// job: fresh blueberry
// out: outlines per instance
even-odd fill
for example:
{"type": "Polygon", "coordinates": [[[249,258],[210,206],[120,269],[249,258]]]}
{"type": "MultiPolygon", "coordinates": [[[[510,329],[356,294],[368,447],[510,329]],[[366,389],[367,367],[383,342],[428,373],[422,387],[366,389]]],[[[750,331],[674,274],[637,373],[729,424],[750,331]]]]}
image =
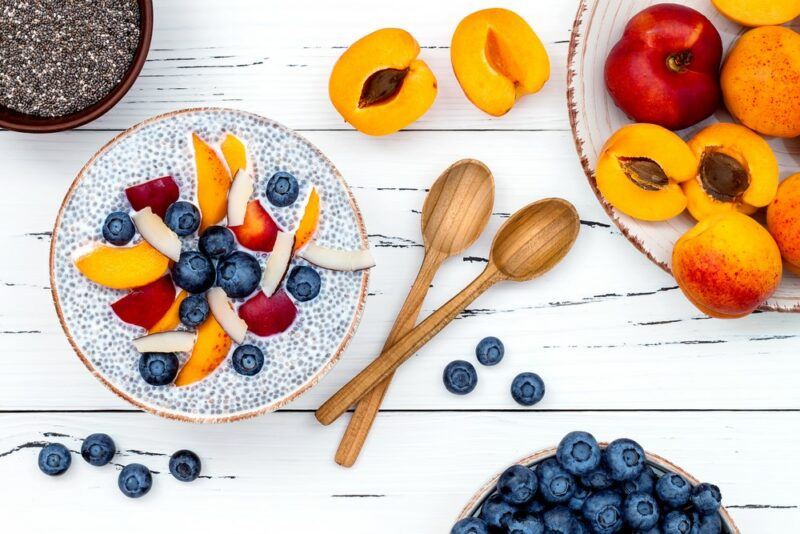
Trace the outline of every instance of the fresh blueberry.
{"type": "Polygon", "coordinates": [[[605,451],[604,457],[609,468],[611,479],[618,481],[624,481],[636,479],[646,467],[646,459],[644,451],[640,445],[632,440],[623,438],[614,441],[610,443],[605,451]]]}
{"type": "Polygon", "coordinates": [[[262,351],[257,346],[247,344],[239,346],[235,349],[231,359],[232,365],[235,371],[240,374],[247,376],[254,376],[260,372],[264,364],[265,359],[262,351]]]}
{"type": "Polygon", "coordinates": [[[474,390],[477,384],[478,378],[475,368],[471,363],[461,360],[455,360],[446,366],[443,373],[443,381],[446,389],[452,393],[459,395],[465,395],[474,390]]]}
{"type": "Polygon", "coordinates": [[[575,512],[579,512],[582,508],[587,498],[592,494],[591,490],[580,484],[577,484],[573,495],[569,501],[569,508],[575,512]]]}
{"type": "Polygon", "coordinates": [[[292,269],[287,280],[286,288],[295,299],[301,302],[305,302],[313,299],[319,294],[321,286],[321,280],[319,275],[313,268],[306,266],[297,266],[292,269]]]}
{"type": "Polygon", "coordinates": [[[692,525],[691,534],[720,534],[722,530],[722,523],[719,514],[701,515],[697,512],[693,512],[692,517],[692,525]]]}
{"type": "Polygon", "coordinates": [[[601,461],[600,465],[594,470],[586,475],[582,476],[580,480],[582,484],[593,490],[601,490],[609,488],[614,485],[614,481],[611,477],[610,471],[604,461],[601,461]]]}
{"type": "Polygon", "coordinates": [[[480,341],[476,348],[476,357],[481,364],[487,366],[493,366],[498,364],[504,357],[504,345],[497,337],[486,337],[480,341]]]}
{"type": "Polygon", "coordinates": [[[480,516],[491,528],[500,529],[505,529],[508,523],[517,509],[508,503],[499,495],[495,493],[488,498],[484,503],[481,509],[480,516]]]}
{"type": "Polygon", "coordinates": [[[118,487],[125,496],[132,498],[138,498],[143,496],[149,492],[152,486],[152,476],[150,471],[146,466],[136,463],[125,466],[121,471],[118,478],[118,487]]]}
{"type": "Polygon", "coordinates": [[[172,276],[174,283],[188,292],[195,294],[202,293],[209,289],[214,285],[215,277],[215,271],[213,263],[209,257],[197,251],[187,251],[180,254],[179,260],[175,265],[172,272],[172,276]]]}
{"type": "Polygon", "coordinates": [[[525,511],[531,514],[540,514],[544,512],[547,508],[547,504],[536,498],[533,498],[526,506],[520,507],[520,510],[525,511]]]}
{"type": "Polygon", "coordinates": [[[165,224],[174,232],[179,236],[187,236],[192,234],[200,227],[201,217],[199,210],[194,204],[184,201],[177,201],[169,206],[166,212],[164,220],[165,224]]]}
{"type": "Polygon", "coordinates": [[[541,401],[545,393],[545,387],[544,383],[539,375],[531,372],[526,372],[518,375],[514,378],[511,387],[511,395],[518,404],[525,406],[531,406],[541,401]]]}
{"type": "Polygon", "coordinates": [[[169,464],[169,472],[178,480],[184,482],[190,482],[196,479],[200,475],[201,469],[201,462],[198,456],[194,452],[187,450],[179,450],[170,457],[169,464]]]}
{"type": "Polygon", "coordinates": [[[537,515],[517,512],[511,518],[508,523],[506,532],[510,534],[546,534],[545,525],[541,518],[537,515]]]}
{"type": "Polygon", "coordinates": [[[228,228],[220,226],[211,226],[204,231],[199,240],[198,246],[201,252],[211,258],[219,258],[229,254],[235,249],[235,239],[233,233],[228,228]]]}
{"type": "Polygon", "coordinates": [[[549,458],[538,464],[536,471],[539,481],[539,493],[544,500],[550,503],[565,503],[569,501],[573,495],[577,485],[571,474],[564,470],[555,458],[549,458]]]}
{"type": "Polygon", "coordinates": [[[621,486],[623,491],[626,495],[631,493],[638,492],[653,494],[654,491],[656,478],[652,470],[646,467],[637,478],[623,482],[621,486]]]}
{"type": "Polygon", "coordinates": [[[268,199],[275,207],[285,207],[291,205],[297,200],[299,193],[299,186],[296,178],[292,175],[286,172],[281,171],[274,174],[267,184],[266,193],[268,199]]]}
{"type": "Polygon", "coordinates": [[[466,518],[459,521],[452,527],[450,534],[489,534],[489,528],[487,524],[483,519],[472,517],[470,518],[466,518]]]}
{"type": "Polygon", "coordinates": [[[695,508],[700,514],[705,515],[715,514],[721,506],[721,493],[719,488],[715,485],[707,483],[701,483],[694,487],[692,490],[690,499],[695,508]]]}
{"type": "Polygon", "coordinates": [[[243,298],[253,293],[260,283],[262,275],[262,269],[257,259],[252,255],[242,251],[236,251],[221,259],[217,267],[217,283],[230,298],[243,298]]]}
{"type": "Polygon", "coordinates": [[[633,532],[633,534],[662,534],[663,532],[659,526],[656,526],[646,531],[642,530],[638,530],[633,532]]]}
{"type": "Polygon", "coordinates": [[[180,304],[179,309],[179,316],[181,323],[188,327],[193,328],[198,326],[205,322],[210,313],[210,308],[207,300],[205,296],[201,294],[187,296],[180,304]]]}
{"type": "Polygon", "coordinates": [[[595,470],[600,464],[602,453],[596,440],[590,433],[579,431],[573,431],[566,435],[561,441],[557,450],[557,458],[562,467],[571,474],[578,476],[587,474],[595,470]]]}
{"type": "Polygon", "coordinates": [[[659,507],[657,502],[653,496],[649,494],[640,492],[634,492],[625,499],[623,509],[623,516],[628,525],[634,529],[641,530],[647,530],[657,526],[659,519],[659,507]]]}
{"type": "Polygon", "coordinates": [[[50,476],[55,476],[60,475],[67,471],[71,464],[71,455],[69,450],[63,445],[59,443],[52,443],[43,447],[40,451],[38,458],[38,466],[42,472],[50,476]]]}
{"type": "Polygon", "coordinates": [[[690,483],[683,477],[676,473],[666,473],[657,482],[655,488],[656,495],[660,502],[669,507],[674,508],[678,508],[683,506],[688,503],[690,498],[692,489],[690,483]]]}
{"type": "Polygon", "coordinates": [[[612,490],[604,490],[590,496],[587,500],[582,511],[584,516],[589,524],[591,531],[600,534],[605,534],[619,532],[622,528],[624,523],[622,511],[622,498],[620,494],[612,490]]]}
{"type": "Polygon", "coordinates": [[[81,447],[81,455],[85,461],[94,466],[102,466],[108,464],[114,456],[116,452],[116,447],[112,438],[106,434],[102,433],[96,433],[88,436],[84,441],[81,447]]]}
{"type": "Polygon", "coordinates": [[[562,506],[558,506],[549,510],[543,514],[543,520],[547,534],[580,534],[586,531],[582,523],[568,508],[562,506]]]}
{"type": "Polygon", "coordinates": [[[668,513],[665,517],[662,526],[662,530],[663,534],[690,534],[692,529],[693,524],[691,518],[681,511],[675,510],[668,513]]]}
{"type": "Polygon", "coordinates": [[[535,472],[527,467],[520,465],[514,465],[505,470],[500,477],[497,484],[497,493],[501,495],[508,503],[515,505],[521,505],[527,503],[535,496],[538,485],[538,478],[535,472]]]}
{"type": "Polygon", "coordinates": [[[148,384],[155,386],[162,386],[172,383],[177,374],[179,366],[179,361],[176,355],[172,353],[151,352],[142,354],[139,361],[139,370],[142,377],[148,384]]]}
{"type": "Polygon", "coordinates": [[[107,217],[102,228],[102,233],[105,240],[112,245],[120,246],[125,245],[133,239],[135,232],[135,227],[128,213],[119,211],[110,213],[107,217]]]}

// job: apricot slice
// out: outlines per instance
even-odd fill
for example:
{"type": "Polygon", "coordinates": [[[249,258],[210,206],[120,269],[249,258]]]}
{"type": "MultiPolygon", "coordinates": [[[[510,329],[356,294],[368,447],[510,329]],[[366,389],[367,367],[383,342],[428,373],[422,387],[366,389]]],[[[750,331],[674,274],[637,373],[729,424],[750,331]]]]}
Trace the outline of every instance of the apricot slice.
{"type": "Polygon", "coordinates": [[[240,139],[232,134],[228,134],[222,143],[221,148],[224,157],[229,168],[230,176],[236,176],[238,170],[247,170],[247,159],[245,146],[240,139]]]}
{"type": "Polygon", "coordinates": [[[180,324],[179,309],[181,302],[189,295],[185,290],[181,290],[170,306],[164,314],[147,332],[150,334],[165,332],[174,330],[180,324]]]}
{"type": "Polygon", "coordinates": [[[189,358],[179,372],[175,380],[175,386],[186,386],[197,382],[207,377],[222,363],[227,356],[231,346],[232,341],[213,316],[209,317],[197,330],[197,339],[189,358]]]}
{"type": "Polygon", "coordinates": [[[632,124],[619,129],[604,145],[597,163],[596,180],[598,189],[608,202],[618,210],[634,218],[649,221],[663,221],[678,215],[685,209],[687,200],[679,184],[695,177],[697,170],[697,160],[688,146],[678,135],[660,126],[649,124],[632,124]]]}
{"type": "Polygon", "coordinates": [[[550,75],[550,62],[545,48],[537,35],[524,19],[510,10],[499,8],[479,10],[464,18],[457,27],[451,41],[451,62],[458,81],[468,99],[477,107],[490,115],[499,116],[506,114],[521,96],[538,92],[548,80],[550,75]]]}
{"type": "Polygon", "coordinates": [[[672,273],[686,297],[702,311],[711,316],[721,318],[735,318],[745,316],[753,311],[772,295],[780,283],[782,272],[781,256],[777,245],[766,229],[751,218],[734,210],[712,216],[701,221],[680,238],[674,247],[672,259],[672,273]]]}
{"type": "Polygon", "coordinates": [[[787,267],[796,274],[800,275],[800,172],[784,180],[779,186],[776,197],[767,209],[767,225],[780,250],[781,254],[787,263],[787,267]]]}
{"type": "Polygon", "coordinates": [[[158,251],[144,240],[134,246],[124,248],[101,245],[76,260],[76,266],[81,273],[95,283],[114,289],[130,289],[140,287],[150,283],[161,277],[166,272],[169,265],[169,259],[158,251]]]}
{"type": "Polygon", "coordinates": [[[207,228],[220,222],[225,218],[227,211],[227,197],[231,182],[231,176],[215,150],[193,133],[192,137],[195,155],[197,179],[197,191],[198,201],[201,213],[201,221],[200,232],[207,228]]]}
{"type": "Polygon", "coordinates": [[[725,123],[716,123],[704,129],[687,143],[700,163],[696,179],[681,183],[688,202],[688,210],[697,221],[724,211],[737,210],[746,214],[753,214],[757,208],[767,206],[773,199],[777,190],[779,177],[778,162],[770,146],[762,137],[743,126],[725,123]]]}
{"type": "Polygon", "coordinates": [[[792,20],[800,15],[800,0],[711,0],[716,8],[725,16],[741,25],[753,27],[783,24],[792,20]]]}
{"type": "Polygon", "coordinates": [[[314,187],[311,192],[302,218],[295,233],[295,250],[299,250],[311,240],[316,230],[319,218],[320,208],[319,195],[314,187]]]}
{"type": "Polygon", "coordinates": [[[432,106],[437,94],[437,81],[427,64],[417,58],[420,51],[419,44],[409,33],[401,29],[385,28],[374,32],[362,38],[349,47],[334,65],[329,82],[329,95],[334,106],[346,121],[361,132],[376,136],[389,134],[399,130],[419,119],[432,106]]]}

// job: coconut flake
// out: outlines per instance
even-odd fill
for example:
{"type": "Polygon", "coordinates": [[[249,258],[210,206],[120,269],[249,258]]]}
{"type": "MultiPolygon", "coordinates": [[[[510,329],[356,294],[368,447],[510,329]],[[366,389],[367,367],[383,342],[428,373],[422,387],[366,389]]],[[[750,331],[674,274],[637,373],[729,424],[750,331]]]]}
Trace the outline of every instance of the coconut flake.
{"type": "Polygon", "coordinates": [[[323,247],[311,242],[302,250],[297,254],[302,258],[315,265],[327,269],[339,271],[356,271],[370,268],[375,266],[375,262],[369,249],[361,250],[340,250],[323,247]]]}
{"type": "Polygon", "coordinates": [[[177,262],[180,257],[182,245],[180,239],[176,233],[171,230],[157,214],[155,214],[149,206],[133,214],[132,219],[141,237],[157,250],[172,260],[177,262]]]}
{"type": "Polygon", "coordinates": [[[244,224],[245,216],[248,202],[254,190],[254,179],[243,169],[239,169],[236,174],[229,190],[227,202],[227,222],[229,226],[239,226],[244,224]]]}
{"type": "Polygon", "coordinates": [[[207,299],[211,312],[223,330],[235,341],[240,344],[244,341],[247,330],[247,325],[238,315],[231,305],[229,299],[222,289],[217,286],[207,292],[207,299]]]}
{"type": "Polygon", "coordinates": [[[194,346],[196,337],[194,332],[178,331],[171,331],[147,335],[133,340],[133,345],[140,353],[157,352],[190,352],[194,346]]]}
{"type": "Polygon", "coordinates": [[[273,295],[279,286],[284,277],[289,265],[294,247],[295,239],[295,234],[279,231],[276,238],[272,253],[269,257],[262,279],[262,290],[269,298],[273,295]]]}

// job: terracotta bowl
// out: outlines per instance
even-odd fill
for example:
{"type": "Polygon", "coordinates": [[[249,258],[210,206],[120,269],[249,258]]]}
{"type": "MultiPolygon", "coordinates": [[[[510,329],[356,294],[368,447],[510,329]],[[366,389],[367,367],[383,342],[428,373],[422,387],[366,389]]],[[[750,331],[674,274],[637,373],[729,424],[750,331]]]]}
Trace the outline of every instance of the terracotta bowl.
{"type": "Polygon", "coordinates": [[[139,42],[132,62],[128,70],[118,85],[101,100],[90,106],[74,113],[65,116],[44,118],[22,113],[0,105],[0,127],[27,133],[46,133],[69,130],[93,121],[108,112],[129,90],[138,76],[145,62],[150,47],[153,25],[153,11],[152,0],[138,0],[140,11],[140,33],[139,42]]]}

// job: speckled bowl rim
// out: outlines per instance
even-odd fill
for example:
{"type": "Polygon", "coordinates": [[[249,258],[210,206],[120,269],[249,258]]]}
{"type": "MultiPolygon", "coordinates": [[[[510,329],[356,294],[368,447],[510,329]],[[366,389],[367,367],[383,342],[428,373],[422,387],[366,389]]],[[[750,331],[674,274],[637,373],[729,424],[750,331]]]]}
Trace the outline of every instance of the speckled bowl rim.
{"type": "Polygon", "coordinates": [[[62,328],[75,353],[87,368],[97,379],[118,396],[133,405],[145,411],[165,418],[187,422],[202,423],[221,423],[232,422],[250,418],[277,410],[292,402],[319,382],[338,362],[359,326],[366,302],[370,270],[366,270],[363,276],[357,305],[348,329],[339,346],[325,365],[309,380],[301,387],[289,395],[268,405],[255,409],[219,417],[193,416],[180,412],[159,409],[136,399],[120,389],[104,377],[84,354],[73,337],[67,324],[61,307],[55,275],[55,252],[59,228],[67,205],[88,170],[100,156],[122,139],[153,123],[179,115],[200,112],[225,112],[245,115],[270,123],[307,143],[313,153],[328,164],[349,198],[362,243],[368,244],[368,237],[361,212],[350,188],[339,171],[327,157],[312,143],[295,131],[271,119],[252,113],[232,108],[210,107],[200,107],[182,109],[157,115],[141,122],[116,135],[94,154],[81,169],[71,184],[61,204],[54,226],[51,239],[49,269],[52,299],[62,328]]]}
{"type": "MultiPolygon", "coordinates": [[[[456,521],[473,516],[478,508],[494,489],[502,473],[498,473],[477,492],[463,509],[456,521]]],[[[646,459],[652,464],[667,471],[678,473],[696,486],[700,481],[680,467],[658,455],[645,451],[646,459]]],[[[553,447],[541,450],[519,460],[514,464],[529,466],[555,456],[557,448],[553,447]]],[[[721,506],[719,514],[724,524],[729,530],[729,534],[742,534],[725,508],[721,506]]],[[[602,442],[598,444],[603,448],[607,447],[608,443],[602,442]]]]}

